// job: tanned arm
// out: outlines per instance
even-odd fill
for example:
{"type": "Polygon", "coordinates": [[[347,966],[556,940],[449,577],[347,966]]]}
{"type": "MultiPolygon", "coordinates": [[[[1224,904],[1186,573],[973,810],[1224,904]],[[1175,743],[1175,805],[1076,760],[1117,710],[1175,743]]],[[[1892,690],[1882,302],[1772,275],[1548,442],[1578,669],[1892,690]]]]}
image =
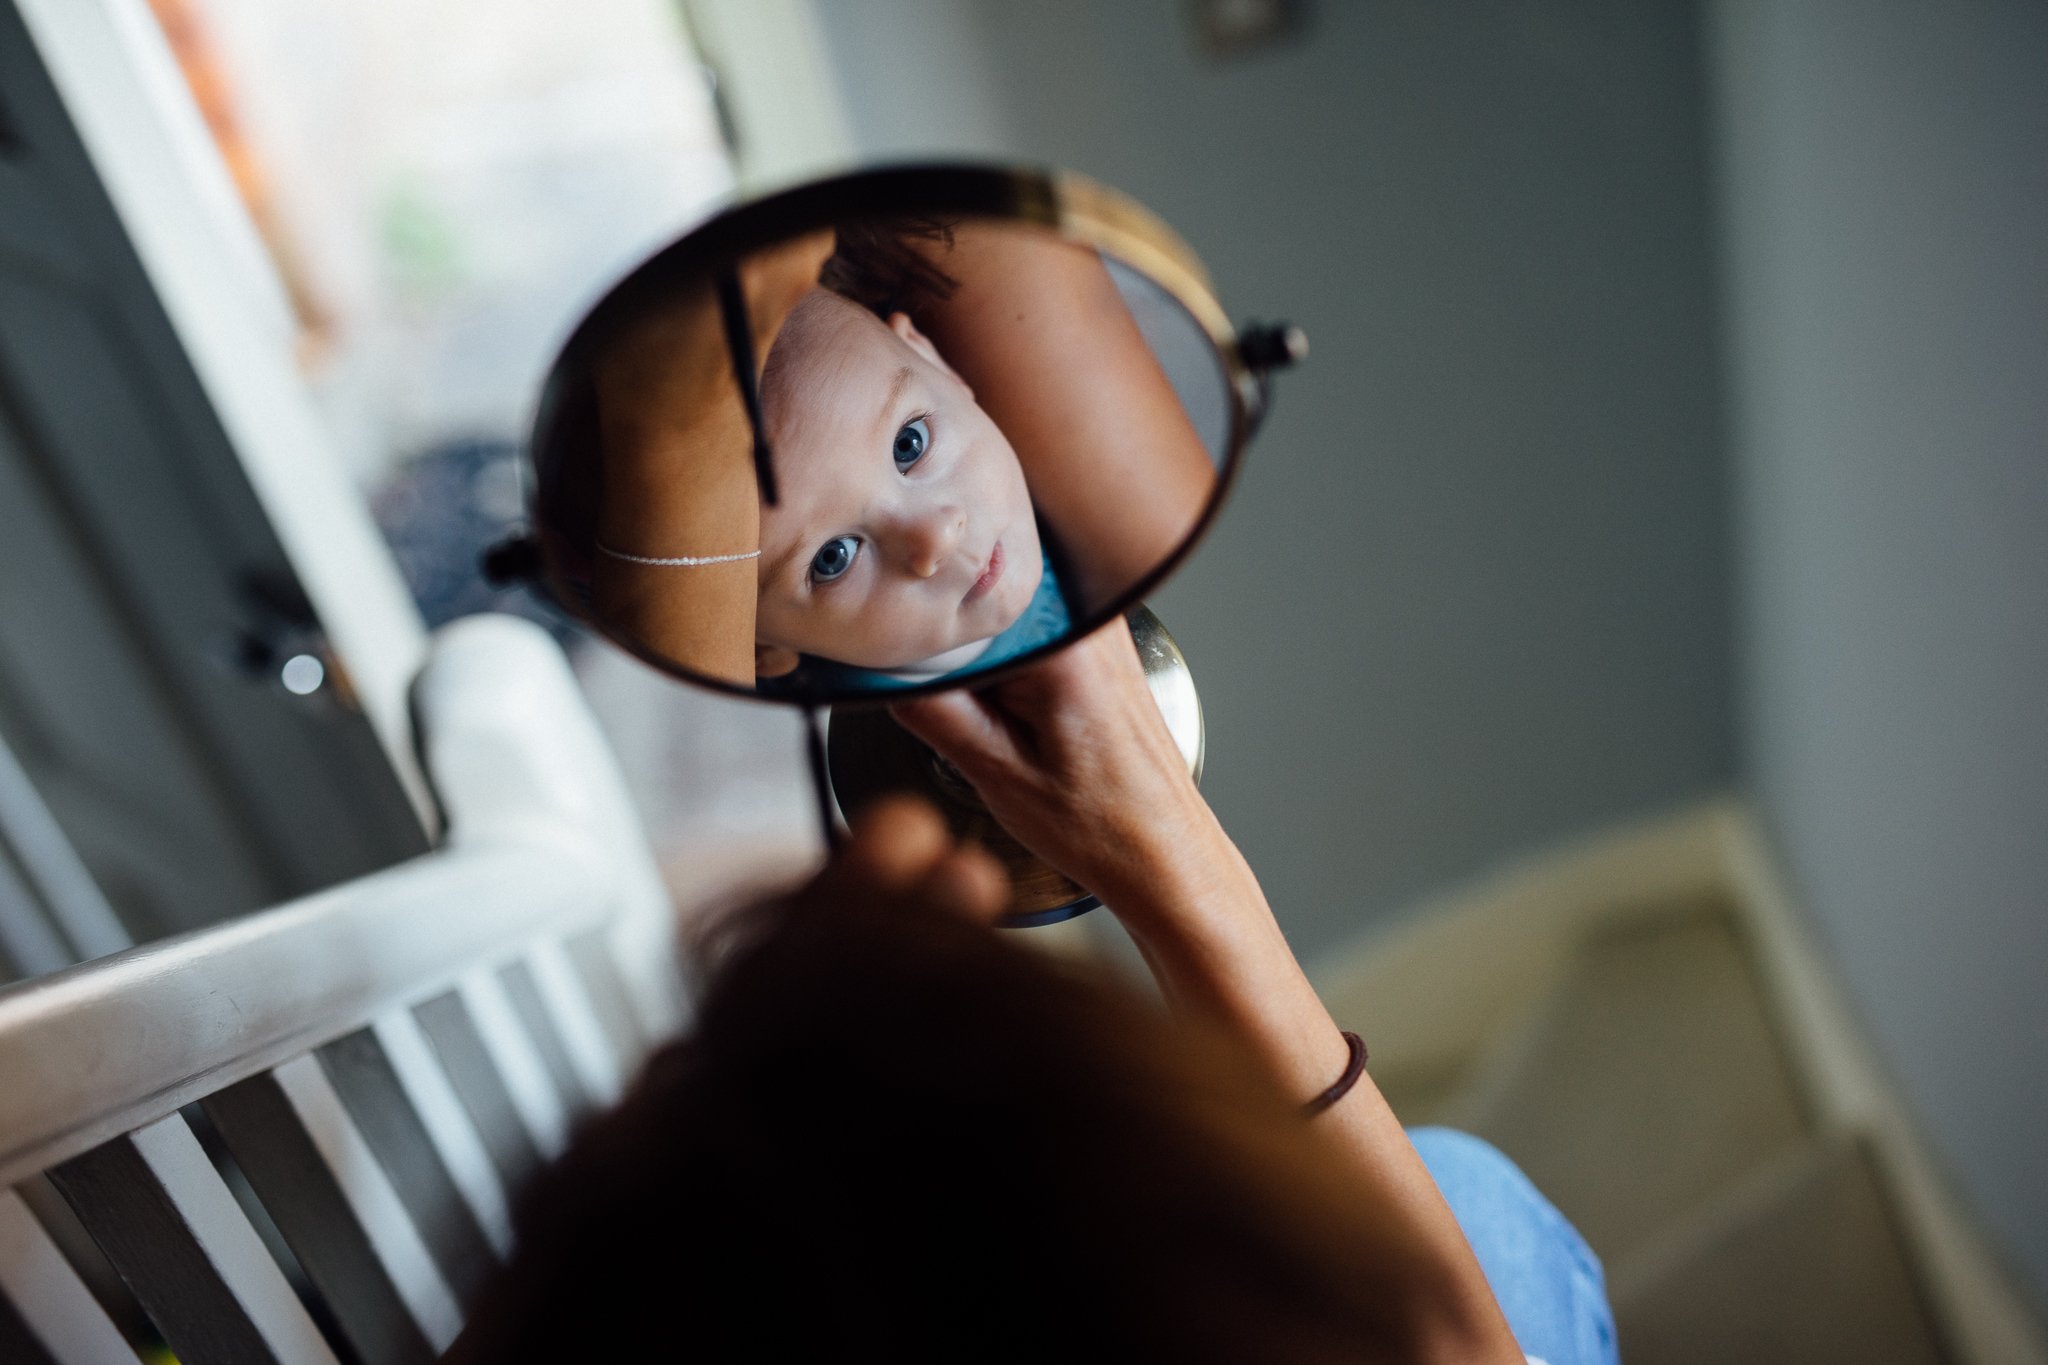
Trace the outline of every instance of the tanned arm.
{"type": "MultiPolygon", "coordinates": [[[[613,549],[648,557],[741,555],[760,546],[760,509],[752,456],[753,434],[733,373],[713,286],[708,280],[688,289],[609,346],[595,367],[604,494],[596,522],[601,541],[613,549]]],[[[693,671],[750,686],[755,682],[756,559],[692,566],[651,566],[595,552],[592,571],[592,603],[600,624],[693,671]]],[[[816,283],[819,267],[832,250],[832,235],[825,231],[749,256],[739,271],[753,333],[756,365],[763,361],[791,308],[816,283]]]]}
{"type": "MultiPolygon", "coordinates": [[[[1102,898],[1131,932],[1172,1006],[1221,1024],[1245,1040],[1285,1093],[1306,1101],[1332,1084],[1348,1063],[1348,1046],[1294,957],[1250,868],[1199,794],[1151,696],[1127,628],[1120,620],[1037,668],[978,693],[954,692],[900,705],[895,716],[962,771],[1018,840],[1102,898]]],[[[1369,1223],[1409,1282],[1402,1301],[1418,1359],[1514,1362],[1523,1360],[1469,1245],[1401,1125],[1368,1075],[1332,1108],[1314,1119],[1345,1155],[1372,1200],[1369,1223]]]]}

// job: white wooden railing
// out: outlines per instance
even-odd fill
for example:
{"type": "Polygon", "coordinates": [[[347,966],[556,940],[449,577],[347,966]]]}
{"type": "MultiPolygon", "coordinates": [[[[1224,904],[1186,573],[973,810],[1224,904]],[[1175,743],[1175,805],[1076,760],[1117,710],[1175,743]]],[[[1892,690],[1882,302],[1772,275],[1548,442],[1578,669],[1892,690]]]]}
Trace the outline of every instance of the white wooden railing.
{"type": "Polygon", "coordinates": [[[666,897],[607,750],[555,646],[536,627],[486,616],[444,630],[413,693],[423,758],[450,830],[443,848],[413,862],[234,922],[151,944],[0,990],[0,1359],[81,1365],[130,1360],[157,1335],[185,1362],[330,1362],[351,1354],[369,1364],[433,1360],[458,1333],[466,1304],[510,1244],[508,1198],[524,1177],[563,1146],[576,1116],[615,1097],[645,1050],[680,1021],[666,897]],[[265,1249],[273,1228],[291,1257],[265,1249]]]}

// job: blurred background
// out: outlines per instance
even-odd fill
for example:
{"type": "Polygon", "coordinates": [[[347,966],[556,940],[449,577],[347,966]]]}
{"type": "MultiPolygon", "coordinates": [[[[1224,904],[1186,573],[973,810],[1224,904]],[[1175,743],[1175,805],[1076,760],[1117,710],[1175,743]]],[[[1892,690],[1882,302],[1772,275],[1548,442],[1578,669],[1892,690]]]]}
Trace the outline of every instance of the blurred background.
{"type": "Polygon", "coordinates": [[[59,907],[55,930],[16,929],[3,946],[17,975],[271,903],[426,848],[432,818],[404,739],[403,688],[422,628],[482,608],[535,614],[571,648],[683,900],[795,867],[812,851],[795,720],[675,687],[473,573],[477,552],[520,519],[517,458],[539,375],[578,311],[623,268],[736,195],[861,162],[962,156],[1066,165],[1127,191],[1165,217],[1205,259],[1233,316],[1294,320],[1312,337],[1207,544],[1153,603],[1190,658],[1209,724],[1206,790],[1340,1014],[1373,1028],[1375,1068],[1406,1117],[1455,1119],[1500,1141],[1583,1224],[1612,1271],[1635,1359],[2036,1359],[2048,1283],[2048,1005],[2048,157],[2048,9],[2026,1],[1560,0],[580,0],[576,5],[455,0],[12,0],[0,97],[0,728],[11,825],[0,896],[59,907]]]}

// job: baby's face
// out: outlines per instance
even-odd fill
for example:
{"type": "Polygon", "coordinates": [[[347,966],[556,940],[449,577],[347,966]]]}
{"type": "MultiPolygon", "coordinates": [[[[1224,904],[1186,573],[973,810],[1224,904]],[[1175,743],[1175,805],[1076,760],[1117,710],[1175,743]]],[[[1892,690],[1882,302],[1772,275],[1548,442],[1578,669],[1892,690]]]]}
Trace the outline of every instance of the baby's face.
{"type": "Polygon", "coordinates": [[[899,312],[886,321],[835,294],[815,289],[793,312],[776,342],[763,382],[764,415],[774,454],[780,502],[763,510],[757,621],[761,674],[785,672],[802,652],[872,669],[908,669],[999,634],[1025,611],[1040,583],[1042,560],[1034,512],[1023,474],[1010,444],[926,338],[899,312]]]}

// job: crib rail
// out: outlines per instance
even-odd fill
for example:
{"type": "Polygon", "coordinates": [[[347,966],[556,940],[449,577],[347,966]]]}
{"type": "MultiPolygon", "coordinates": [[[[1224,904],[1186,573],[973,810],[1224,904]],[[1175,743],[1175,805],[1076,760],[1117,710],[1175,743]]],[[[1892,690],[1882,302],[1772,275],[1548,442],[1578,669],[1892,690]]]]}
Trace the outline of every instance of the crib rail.
{"type": "Polygon", "coordinates": [[[446,847],[397,868],[233,922],[144,946],[0,990],[0,1359],[68,1365],[139,1359],[162,1344],[184,1362],[431,1362],[454,1340],[478,1288],[511,1245],[509,1206],[522,1181],[565,1145],[577,1117],[615,1097],[643,1052],[677,1020],[665,905],[629,803],[556,648],[540,632],[504,619],[470,621],[443,633],[416,694],[425,758],[453,831],[446,847]]]}
{"type": "Polygon", "coordinates": [[[348,1033],[390,1008],[434,995],[480,963],[508,956],[544,935],[568,936],[603,923],[610,906],[591,894],[591,868],[551,851],[502,848],[435,854],[368,879],[220,927],[194,932],[0,990],[0,1184],[8,1185],[348,1033]]]}

